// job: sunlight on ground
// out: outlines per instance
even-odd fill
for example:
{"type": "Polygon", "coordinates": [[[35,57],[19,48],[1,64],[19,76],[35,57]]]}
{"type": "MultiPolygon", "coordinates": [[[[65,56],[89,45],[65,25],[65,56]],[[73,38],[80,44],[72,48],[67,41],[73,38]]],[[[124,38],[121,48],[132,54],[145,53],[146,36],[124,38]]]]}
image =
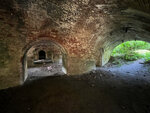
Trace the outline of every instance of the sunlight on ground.
{"type": "Polygon", "coordinates": [[[150,50],[137,50],[134,52],[141,54],[143,54],[150,53],[150,50]]]}

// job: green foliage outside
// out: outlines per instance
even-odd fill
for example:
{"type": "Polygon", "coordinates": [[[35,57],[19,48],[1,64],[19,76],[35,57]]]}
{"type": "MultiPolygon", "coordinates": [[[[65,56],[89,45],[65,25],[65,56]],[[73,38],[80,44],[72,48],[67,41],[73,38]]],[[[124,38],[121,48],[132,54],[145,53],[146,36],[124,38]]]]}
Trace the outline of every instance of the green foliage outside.
{"type": "Polygon", "coordinates": [[[144,61],[150,61],[150,43],[149,43],[142,41],[128,41],[126,42],[121,44],[114,49],[112,53],[112,57],[116,57],[120,58],[124,60],[132,61],[143,58],[146,60],[144,61]],[[139,52],[141,51],[146,51],[144,52],[139,52]]]}

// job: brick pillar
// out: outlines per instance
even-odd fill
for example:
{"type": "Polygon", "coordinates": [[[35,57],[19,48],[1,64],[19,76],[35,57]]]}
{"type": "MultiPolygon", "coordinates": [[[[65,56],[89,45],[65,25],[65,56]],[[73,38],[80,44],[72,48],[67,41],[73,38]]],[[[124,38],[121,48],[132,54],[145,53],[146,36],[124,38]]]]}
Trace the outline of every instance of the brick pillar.
{"type": "Polygon", "coordinates": [[[96,69],[95,62],[96,61],[88,59],[84,60],[86,59],[82,59],[75,57],[67,57],[67,63],[66,68],[68,76],[69,75],[80,75],[84,73],[88,72],[94,69],[96,69]]]}

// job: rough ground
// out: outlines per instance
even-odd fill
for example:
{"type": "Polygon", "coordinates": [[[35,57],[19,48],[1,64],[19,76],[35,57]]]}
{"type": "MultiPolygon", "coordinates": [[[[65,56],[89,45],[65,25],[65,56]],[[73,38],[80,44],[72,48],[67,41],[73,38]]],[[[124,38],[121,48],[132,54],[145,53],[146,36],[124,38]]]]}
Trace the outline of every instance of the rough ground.
{"type": "Polygon", "coordinates": [[[56,74],[60,75],[60,76],[65,74],[63,70],[63,68],[62,64],[54,63],[50,63],[52,64],[43,65],[39,67],[32,67],[28,68],[28,77],[26,81],[27,82],[31,82],[29,81],[35,80],[42,77],[50,76],[54,76],[56,74]]]}
{"type": "Polygon", "coordinates": [[[140,77],[142,79],[146,79],[150,80],[148,79],[150,76],[150,63],[143,63],[146,61],[143,59],[138,59],[140,60],[132,61],[126,61],[122,62],[119,64],[113,65],[115,64],[109,63],[105,66],[101,68],[98,69],[102,70],[109,71],[113,74],[117,76],[126,76],[127,78],[130,77],[138,77],[138,78],[140,77]]]}
{"type": "MultiPolygon", "coordinates": [[[[21,86],[0,91],[0,113],[150,113],[150,73],[145,76],[136,75],[134,76],[123,75],[119,75],[119,73],[113,73],[117,71],[104,68],[97,68],[97,70],[80,76],[68,77],[70,76],[51,76],[42,78],[25,84],[21,86]]],[[[144,65],[143,63],[139,65],[144,65]]],[[[140,72],[139,68],[137,68],[140,72]]],[[[130,73],[125,73],[128,74],[130,73]]]]}

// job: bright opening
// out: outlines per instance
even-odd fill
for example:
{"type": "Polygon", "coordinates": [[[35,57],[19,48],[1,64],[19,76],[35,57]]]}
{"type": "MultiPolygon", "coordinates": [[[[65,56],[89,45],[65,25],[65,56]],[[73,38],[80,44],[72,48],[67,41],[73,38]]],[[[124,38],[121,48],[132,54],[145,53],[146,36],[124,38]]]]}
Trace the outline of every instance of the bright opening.
{"type": "Polygon", "coordinates": [[[128,41],[126,42],[125,42],[117,46],[113,51],[111,56],[115,58],[124,60],[129,61],[134,61],[140,59],[144,59],[145,62],[150,60],[150,43],[142,41],[128,41]]]}
{"type": "Polygon", "coordinates": [[[128,76],[132,77],[136,76],[141,77],[150,75],[150,43],[142,41],[128,41],[119,45],[115,48],[114,49],[111,55],[111,57],[108,63],[105,65],[106,69],[107,70],[111,71],[114,75],[121,76],[128,76]]]}

